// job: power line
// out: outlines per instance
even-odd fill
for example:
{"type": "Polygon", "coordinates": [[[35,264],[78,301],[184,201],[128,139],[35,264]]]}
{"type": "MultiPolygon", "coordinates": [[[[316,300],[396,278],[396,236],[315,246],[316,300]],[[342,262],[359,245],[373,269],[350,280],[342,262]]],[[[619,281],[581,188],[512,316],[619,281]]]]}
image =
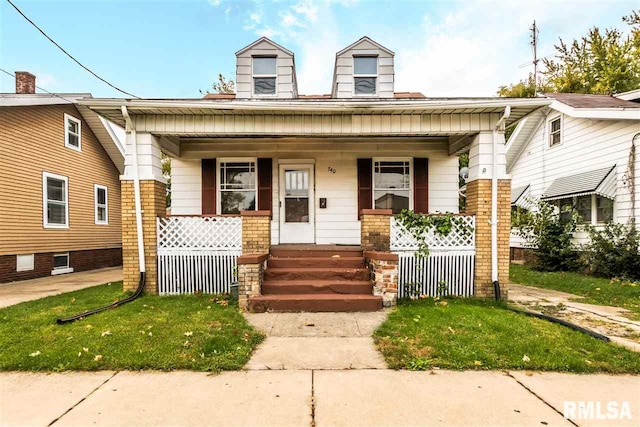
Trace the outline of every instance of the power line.
{"type": "Polygon", "coordinates": [[[21,11],[11,0],[7,0],[8,3],[26,20],[33,26],[44,36],[71,59],[84,69],[94,76],[114,89],[120,92],[135,98],[139,98],[139,97],[123,90],[114,85],[105,79],[101,77],[80,62],[69,53],[61,46],[50,37],[36,24],[21,11]]]}
{"type": "MultiPolygon", "coordinates": [[[[75,103],[75,101],[70,100],[59,95],[55,93],[51,92],[36,85],[35,87],[40,90],[46,93],[64,100],[69,102],[70,103],[75,103]]],[[[14,78],[15,79],[16,78],[15,74],[0,68],[0,71],[14,78]]]]}

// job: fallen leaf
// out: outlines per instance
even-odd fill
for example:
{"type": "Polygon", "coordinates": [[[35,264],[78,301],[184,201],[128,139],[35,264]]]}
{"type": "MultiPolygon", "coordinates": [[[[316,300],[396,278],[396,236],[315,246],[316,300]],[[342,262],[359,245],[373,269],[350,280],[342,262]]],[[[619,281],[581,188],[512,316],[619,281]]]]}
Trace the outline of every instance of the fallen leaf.
{"type": "Polygon", "coordinates": [[[188,337],[193,335],[193,332],[192,331],[188,331],[184,333],[185,334],[183,335],[188,337]]]}
{"type": "Polygon", "coordinates": [[[78,355],[78,357],[81,357],[82,356],[82,352],[79,352],[78,355]]]}
{"type": "Polygon", "coordinates": [[[86,352],[90,351],[89,350],[89,348],[83,347],[83,351],[86,352]]]}
{"type": "Polygon", "coordinates": [[[101,337],[108,336],[112,335],[111,331],[107,330],[108,331],[105,331],[101,333],[101,337]]]}
{"type": "Polygon", "coordinates": [[[101,360],[102,359],[102,355],[97,355],[94,357],[94,361],[96,361],[96,362],[101,360]]]}
{"type": "Polygon", "coordinates": [[[315,325],[314,323],[306,323],[305,326],[312,327],[316,326],[315,325]]]}
{"type": "Polygon", "coordinates": [[[453,328],[449,327],[448,328],[449,332],[453,334],[455,334],[455,330],[453,328]]]}
{"type": "Polygon", "coordinates": [[[522,359],[524,363],[525,362],[526,364],[526,362],[530,362],[530,358],[526,355],[524,355],[522,359]]]}
{"type": "Polygon", "coordinates": [[[153,334],[154,333],[150,332],[149,331],[148,336],[153,336],[153,334]]]}
{"type": "Polygon", "coordinates": [[[475,362],[474,360],[474,365],[477,366],[482,366],[482,362],[477,360],[475,362]]]}
{"type": "Polygon", "coordinates": [[[39,351],[35,351],[37,352],[30,353],[29,356],[32,357],[36,357],[40,355],[42,353],[39,351]]]}

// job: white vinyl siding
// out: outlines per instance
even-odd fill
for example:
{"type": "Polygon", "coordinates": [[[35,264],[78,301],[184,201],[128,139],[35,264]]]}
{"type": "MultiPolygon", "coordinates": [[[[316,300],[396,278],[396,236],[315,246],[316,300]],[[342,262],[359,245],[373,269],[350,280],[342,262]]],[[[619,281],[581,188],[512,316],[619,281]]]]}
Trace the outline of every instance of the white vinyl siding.
{"type": "Polygon", "coordinates": [[[290,53],[278,48],[267,41],[263,41],[253,46],[252,48],[240,53],[236,58],[236,79],[235,83],[236,95],[238,99],[273,97],[280,99],[286,99],[297,98],[298,94],[297,89],[295,72],[294,59],[290,53]],[[265,57],[267,56],[276,57],[276,87],[275,91],[276,95],[254,95],[253,57],[265,57]]]}
{"type": "Polygon", "coordinates": [[[352,98],[355,96],[364,96],[356,93],[355,84],[355,77],[356,73],[354,61],[356,57],[377,57],[376,96],[382,98],[394,98],[394,84],[395,76],[393,55],[372,43],[367,40],[363,40],[349,49],[337,55],[335,63],[334,76],[335,81],[332,90],[332,96],[335,98],[352,98]]]}
{"type": "Polygon", "coordinates": [[[108,190],[106,186],[99,185],[95,184],[94,187],[94,200],[95,210],[94,214],[95,218],[94,220],[95,224],[106,225],[108,224],[108,190]]]}
{"type": "Polygon", "coordinates": [[[69,228],[68,179],[66,176],[57,175],[46,172],[43,172],[43,224],[45,228],[69,228]]]}
{"type": "Polygon", "coordinates": [[[391,142],[365,143],[308,142],[304,144],[293,142],[276,144],[234,143],[215,143],[184,148],[181,159],[172,159],[172,214],[197,215],[201,214],[201,160],[195,157],[217,158],[218,162],[245,154],[273,159],[272,212],[272,244],[279,244],[279,211],[278,162],[315,159],[316,244],[360,244],[360,222],[358,218],[357,197],[357,158],[366,158],[425,157],[429,159],[429,212],[458,212],[458,158],[448,155],[448,145],[444,143],[395,143],[391,142]],[[327,198],[327,208],[319,209],[318,198],[327,198]]]}
{"type": "Polygon", "coordinates": [[[81,151],[81,121],[74,117],[65,113],[64,115],[65,137],[65,146],[72,149],[77,151],[81,151]]]}
{"type": "MultiPolygon", "coordinates": [[[[624,184],[624,176],[627,172],[631,142],[634,135],[640,132],[640,122],[628,120],[607,120],[581,119],[563,115],[562,126],[562,143],[552,148],[549,147],[548,121],[544,121],[535,132],[528,144],[515,162],[510,172],[513,187],[520,187],[530,184],[530,197],[534,199],[539,198],[555,179],[587,171],[616,166],[613,172],[616,178],[617,188],[613,211],[614,222],[627,223],[631,214],[631,200],[629,188],[624,184]]],[[[637,199],[635,217],[640,222],[640,200],[637,199]]],[[[586,232],[577,233],[578,242],[586,242],[586,232]]],[[[636,159],[636,176],[640,176],[640,162],[636,159]]],[[[640,180],[636,179],[636,194],[640,193],[640,180]]]]}

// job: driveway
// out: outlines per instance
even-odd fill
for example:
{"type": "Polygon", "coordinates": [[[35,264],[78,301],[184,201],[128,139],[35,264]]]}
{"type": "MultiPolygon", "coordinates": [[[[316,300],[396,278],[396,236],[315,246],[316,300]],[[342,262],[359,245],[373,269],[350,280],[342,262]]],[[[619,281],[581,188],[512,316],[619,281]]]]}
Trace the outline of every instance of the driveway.
{"type": "Polygon", "coordinates": [[[640,418],[640,376],[577,375],[553,373],[499,372],[468,371],[464,372],[442,371],[420,372],[364,369],[358,370],[253,370],[215,374],[181,371],[164,373],[160,372],[0,373],[0,426],[126,426],[198,426],[202,425],[255,426],[304,426],[355,425],[362,426],[409,425],[576,426],[637,426],[640,418]],[[597,402],[602,408],[599,412],[575,413],[571,423],[563,417],[565,402],[576,405],[597,402]],[[613,401],[618,409],[627,406],[632,419],[597,419],[608,414],[605,407],[613,401]]]}
{"type": "Polygon", "coordinates": [[[46,277],[4,284],[0,284],[0,308],[53,295],[69,292],[81,289],[106,283],[121,281],[123,278],[122,267],[108,268],[46,277]]]}
{"type": "Polygon", "coordinates": [[[579,302],[583,297],[559,291],[511,283],[509,287],[509,301],[515,305],[527,310],[539,312],[563,319],[608,336],[611,340],[632,350],[640,352],[640,321],[630,320],[626,315],[630,312],[624,308],[589,304],[579,302]]]}

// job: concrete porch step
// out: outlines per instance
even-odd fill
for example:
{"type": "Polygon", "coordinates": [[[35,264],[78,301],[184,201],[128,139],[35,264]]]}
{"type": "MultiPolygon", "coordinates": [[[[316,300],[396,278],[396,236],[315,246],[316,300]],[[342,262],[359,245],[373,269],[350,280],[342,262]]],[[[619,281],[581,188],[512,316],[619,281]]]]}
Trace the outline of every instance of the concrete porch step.
{"type": "Polygon", "coordinates": [[[293,280],[289,281],[264,281],[262,287],[262,295],[289,295],[312,294],[335,294],[340,295],[349,294],[372,295],[372,285],[370,281],[362,281],[322,280],[293,280]]]}
{"type": "Polygon", "coordinates": [[[377,311],[382,309],[382,297],[370,295],[308,294],[300,295],[263,295],[249,298],[248,303],[250,311],[255,312],[347,312],[370,311],[377,311]]]}
{"type": "Polygon", "coordinates": [[[269,281],[311,280],[350,280],[365,281],[370,280],[370,273],[368,269],[364,268],[267,268],[264,272],[264,280],[269,281]]]}
{"type": "Polygon", "coordinates": [[[299,246],[293,245],[282,245],[278,246],[271,246],[270,253],[273,258],[330,258],[337,255],[341,257],[363,257],[363,252],[359,247],[351,246],[342,247],[333,245],[325,247],[317,245],[303,245],[299,246]]]}
{"type": "Polygon", "coordinates": [[[365,267],[365,259],[362,257],[350,257],[341,256],[339,257],[310,257],[272,258],[268,260],[268,267],[277,268],[303,268],[307,267],[314,268],[327,268],[331,267],[344,268],[356,268],[365,267]]]}

